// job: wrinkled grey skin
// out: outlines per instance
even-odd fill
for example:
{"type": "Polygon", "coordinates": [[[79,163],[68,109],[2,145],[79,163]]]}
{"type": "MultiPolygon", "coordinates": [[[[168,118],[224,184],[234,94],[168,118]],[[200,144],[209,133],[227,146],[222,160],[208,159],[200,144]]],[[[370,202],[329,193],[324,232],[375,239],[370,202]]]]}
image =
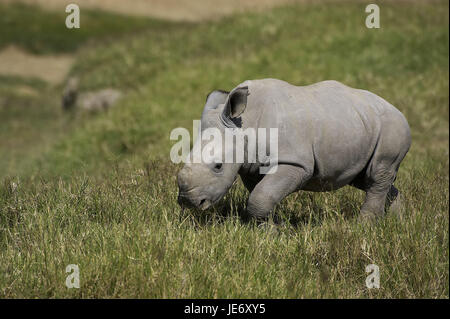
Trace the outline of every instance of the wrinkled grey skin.
{"type": "Polygon", "coordinates": [[[277,79],[247,80],[229,92],[214,91],[209,95],[201,119],[202,129],[213,126],[222,130],[226,127],[278,128],[278,168],[275,174],[259,174],[260,163],[235,163],[218,165],[213,163],[188,164],[178,173],[179,203],[183,206],[193,206],[204,210],[217,202],[233,184],[239,174],[245,186],[250,192],[247,208],[249,215],[259,219],[266,218],[278,202],[288,195],[299,190],[312,191],[332,191],[349,184],[367,193],[361,209],[361,217],[373,218],[384,214],[385,206],[394,203],[399,193],[393,185],[400,164],[409,149],[411,142],[410,130],[406,119],[396,108],[380,97],[368,91],[351,88],[335,81],[325,81],[301,87],[277,79]]]}

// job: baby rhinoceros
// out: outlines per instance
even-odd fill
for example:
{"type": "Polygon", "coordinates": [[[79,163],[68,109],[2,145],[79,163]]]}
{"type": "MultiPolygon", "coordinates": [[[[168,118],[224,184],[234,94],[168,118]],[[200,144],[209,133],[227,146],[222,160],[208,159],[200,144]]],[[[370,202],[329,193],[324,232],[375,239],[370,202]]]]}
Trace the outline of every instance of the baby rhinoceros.
{"type": "MultiPolygon", "coordinates": [[[[179,205],[206,209],[221,199],[234,182],[239,174],[245,186],[250,192],[247,207],[248,214],[258,219],[264,219],[285,196],[300,190],[320,192],[335,190],[347,185],[353,186],[367,193],[359,216],[364,220],[382,216],[389,205],[399,206],[399,193],[393,184],[401,162],[410,148],[411,138],[409,125],[400,111],[382,98],[368,91],[349,87],[336,81],[325,81],[306,86],[295,86],[277,79],[246,80],[230,92],[214,91],[208,95],[201,119],[201,130],[216,126],[222,133],[228,128],[254,129],[263,128],[278,128],[278,155],[276,169],[262,174],[260,168],[268,163],[265,157],[249,163],[247,159],[242,162],[203,161],[186,163],[178,175],[179,205]]],[[[246,142],[246,155],[250,152],[258,153],[254,148],[261,144],[250,145],[246,142]]],[[[196,143],[207,144],[204,140],[198,139],[196,143]]],[[[228,152],[227,146],[222,146],[224,153],[228,152]]]]}

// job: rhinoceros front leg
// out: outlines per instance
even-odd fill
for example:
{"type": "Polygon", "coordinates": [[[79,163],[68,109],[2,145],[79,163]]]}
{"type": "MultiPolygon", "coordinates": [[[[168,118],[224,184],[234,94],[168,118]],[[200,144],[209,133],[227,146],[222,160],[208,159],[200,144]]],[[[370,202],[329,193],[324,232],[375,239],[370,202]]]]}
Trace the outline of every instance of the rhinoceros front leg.
{"type": "Polygon", "coordinates": [[[281,164],[275,173],[265,175],[262,179],[254,188],[249,197],[247,208],[247,213],[251,216],[258,219],[262,219],[266,218],[276,205],[278,203],[286,196],[300,189],[303,184],[311,177],[311,173],[309,173],[302,167],[281,164]]]}

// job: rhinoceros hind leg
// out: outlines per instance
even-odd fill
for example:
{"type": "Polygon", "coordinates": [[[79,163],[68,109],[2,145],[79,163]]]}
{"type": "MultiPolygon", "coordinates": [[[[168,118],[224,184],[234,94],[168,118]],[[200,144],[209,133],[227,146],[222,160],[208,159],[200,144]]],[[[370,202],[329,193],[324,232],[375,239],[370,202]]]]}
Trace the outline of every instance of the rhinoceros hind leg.
{"type": "Polygon", "coordinates": [[[387,206],[394,202],[398,195],[398,191],[392,184],[395,179],[397,171],[395,167],[391,169],[387,169],[383,168],[376,172],[369,178],[370,182],[366,188],[366,195],[365,200],[361,208],[361,212],[360,219],[365,220],[369,219],[370,220],[383,216],[387,206]]]}
{"type": "Polygon", "coordinates": [[[387,191],[385,192],[376,192],[369,190],[366,194],[365,200],[361,208],[360,217],[361,220],[373,220],[383,216],[384,212],[385,203],[387,195],[387,191]]]}
{"type": "Polygon", "coordinates": [[[403,204],[401,198],[400,193],[397,188],[393,185],[391,185],[387,193],[367,191],[365,200],[361,210],[360,220],[373,220],[384,215],[384,212],[389,211],[400,216],[403,211],[403,204]]]}
{"type": "Polygon", "coordinates": [[[401,194],[397,188],[393,185],[391,185],[390,189],[387,195],[386,202],[386,209],[395,214],[400,215],[404,212],[404,207],[401,194]]]}

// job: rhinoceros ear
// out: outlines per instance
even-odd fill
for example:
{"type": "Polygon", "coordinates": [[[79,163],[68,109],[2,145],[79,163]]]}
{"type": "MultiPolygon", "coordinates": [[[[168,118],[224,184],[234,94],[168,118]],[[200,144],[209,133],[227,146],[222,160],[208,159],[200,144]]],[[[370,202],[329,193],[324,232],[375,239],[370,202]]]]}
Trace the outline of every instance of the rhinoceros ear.
{"type": "Polygon", "coordinates": [[[210,110],[215,109],[221,104],[225,103],[228,96],[229,92],[221,90],[214,90],[208,94],[202,115],[203,116],[206,112],[210,110]]]}
{"type": "Polygon", "coordinates": [[[229,94],[227,103],[224,110],[224,117],[234,119],[240,116],[244,111],[247,105],[248,87],[239,87],[234,90],[229,94]]]}

